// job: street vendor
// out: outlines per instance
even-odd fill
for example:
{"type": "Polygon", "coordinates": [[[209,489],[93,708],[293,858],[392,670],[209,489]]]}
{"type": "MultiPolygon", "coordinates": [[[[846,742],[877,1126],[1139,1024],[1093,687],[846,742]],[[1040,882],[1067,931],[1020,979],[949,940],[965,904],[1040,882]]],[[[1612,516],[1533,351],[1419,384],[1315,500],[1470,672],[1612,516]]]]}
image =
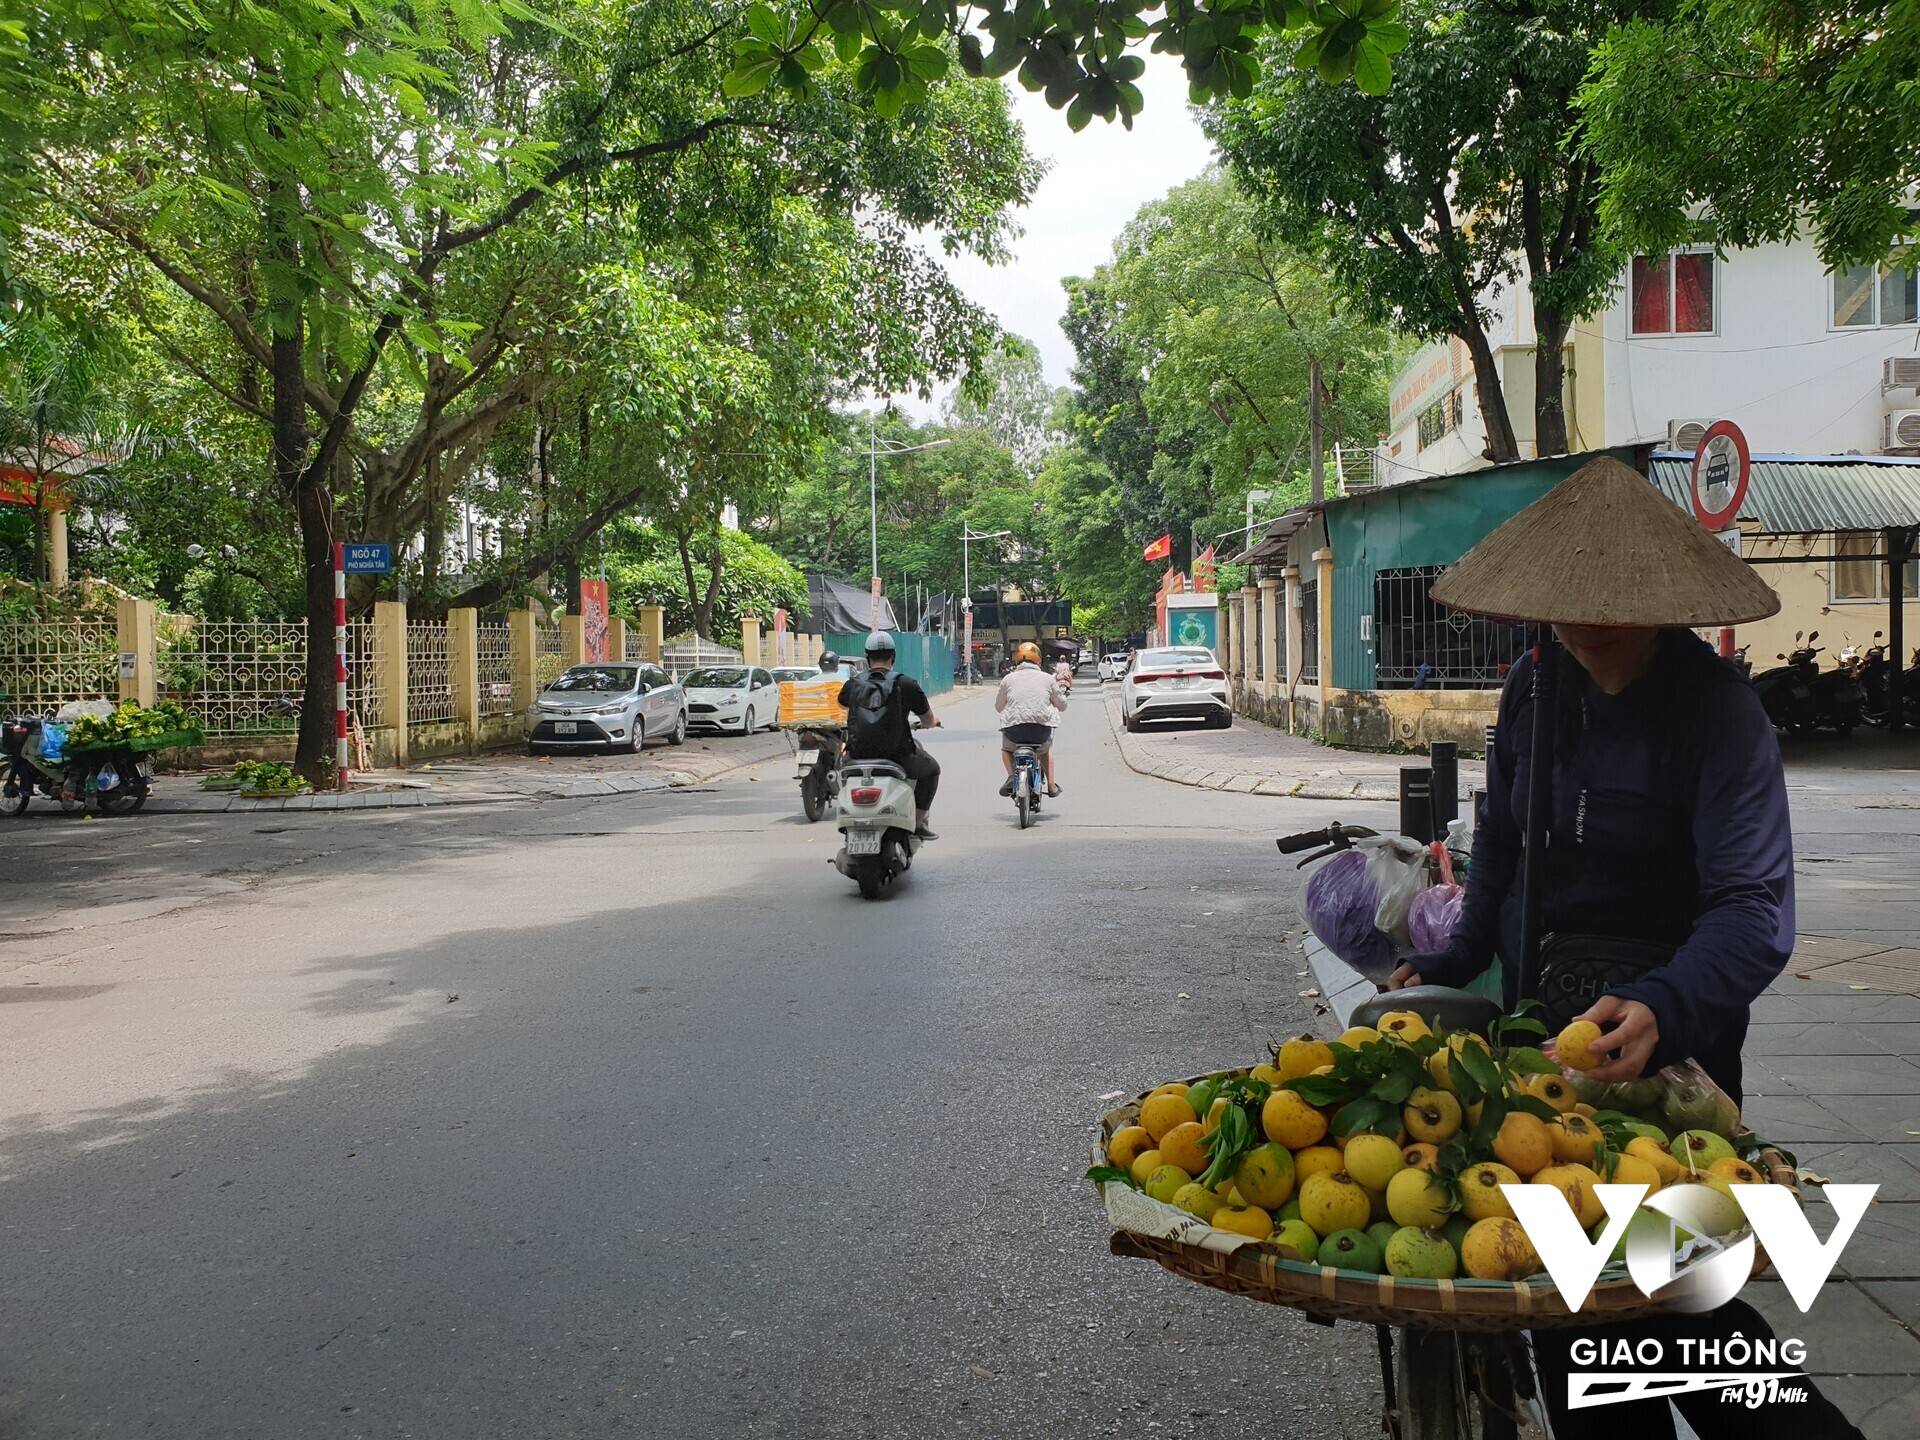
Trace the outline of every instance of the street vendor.
{"type": "MultiPolygon", "coordinates": [[[[1560,650],[1547,661],[1549,789],[1535,995],[1551,1035],[1576,1018],[1597,1022],[1603,1033],[1590,1049],[1609,1058],[1584,1076],[1601,1082],[1628,1081],[1691,1057],[1737,1102],[1742,1096],[1741,1054],[1753,1002],[1782,970],[1794,947],[1792,845],[1783,771],[1774,731],[1751,685],[1691,629],[1756,621],[1778,611],[1778,596],[1732,553],[1628,466],[1607,458],[1592,462],[1488,536],[1433,586],[1434,600],[1469,613],[1550,626],[1560,650]]],[[[1499,960],[1507,1010],[1518,1004],[1529,787],[1533,780],[1535,651],[1513,667],[1503,689],[1463,911],[1445,952],[1414,956],[1389,983],[1463,986],[1499,960]]],[[[1594,1440],[1629,1433],[1641,1440],[1672,1440],[1675,1430],[1665,1397],[1569,1411],[1567,1381],[1579,1337],[1672,1340],[1683,1336],[1772,1335],[1756,1310],[1737,1299],[1706,1315],[1672,1315],[1588,1330],[1534,1331],[1532,1345],[1555,1440],[1594,1440]]],[[[1811,1382],[1803,1403],[1729,1407],[1712,1391],[1671,1400],[1703,1440],[1725,1437],[1858,1437],[1860,1433],[1811,1382]]]]}
{"type": "MultiPolygon", "coordinates": [[[[1692,1056],[1737,1103],[1742,1093],[1740,1055],[1752,1002],[1782,970],[1794,945],[1792,846],[1782,765],[1773,727],[1749,683],[1688,627],[1755,621],[1778,611],[1779,597],[1752,570],[1629,467],[1600,458],[1495,531],[1434,585],[1434,599],[1465,612],[1551,625],[1562,650],[1554,665],[1551,788],[1537,995],[1551,1035],[1576,1017],[1595,1021],[1605,1033],[1592,1048],[1610,1058],[1587,1078],[1622,1082],[1692,1056]]],[[[1503,688],[1464,908],[1445,954],[1415,956],[1392,982],[1463,986],[1500,958],[1508,1009],[1518,1000],[1523,852],[1531,762],[1534,658],[1516,663],[1503,688]]]]}

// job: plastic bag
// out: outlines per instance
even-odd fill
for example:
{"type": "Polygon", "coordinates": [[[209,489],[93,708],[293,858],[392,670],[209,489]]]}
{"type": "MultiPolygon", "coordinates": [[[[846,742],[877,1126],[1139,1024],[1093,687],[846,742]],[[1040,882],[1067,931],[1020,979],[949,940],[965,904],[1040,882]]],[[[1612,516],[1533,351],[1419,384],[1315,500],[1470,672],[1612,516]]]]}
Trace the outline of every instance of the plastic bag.
{"type": "Polygon", "coordinates": [[[1738,1106],[1692,1058],[1633,1081],[1597,1083],[1573,1074],[1576,1097],[1600,1110],[1614,1110],[1658,1126],[1670,1136],[1686,1130],[1704,1129],[1731,1140],[1742,1134],[1743,1126],[1738,1106]]]}
{"type": "Polygon", "coordinates": [[[1305,894],[1305,913],[1311,931],[1339,959],[1368,980],[1383,984],[1396,965],[1392,945],[1374,924],[1380,897],[1376,882],[1369,876],[1369,854],[1357,848],[1337,853],[1318,867],[1308,881],[1305,894]]]}
{"type": "Polygon", "coordinates": [[[91,718],[105,720],[112,719],[117,711],[114,702],[103,699],[84,701],[73,701],[63,704],[56,713],[55,720],[62,725],[67,725],[82,718],[91,718]]]}
{"type": "Polygon", "coordinates": [[[29,742],[30,747],[37,742],[37,752],[30,750],[29,755],[50,764],[64,761],[67,731],[63,724],[48,722],[43,724],[29,742]]]}
{"type": "Polygon", "coordinates": [[[1358,841],[1355,847],[1368,856],[1367,877],[1377,890],[1374,927],[1393,944],[1405,951],[1413,950],[1407,923],[1409,909],[1414,899],[1428,887],[1426,847],[1398,836],[1380,836],[1358,841]]]}
{"type": "Polygon", "coordinates": [[[1436,843],[1431,848],[1440,865],[1441,883],[1420,892],[1409,905],[1407,926],[1410,943],[1415,953],[1424,954],[1443,952],[1449,948],[1451,935],[1464,906],[1465,890],[1455,883],[1451,858],[1444,845],[1436,843]]]}

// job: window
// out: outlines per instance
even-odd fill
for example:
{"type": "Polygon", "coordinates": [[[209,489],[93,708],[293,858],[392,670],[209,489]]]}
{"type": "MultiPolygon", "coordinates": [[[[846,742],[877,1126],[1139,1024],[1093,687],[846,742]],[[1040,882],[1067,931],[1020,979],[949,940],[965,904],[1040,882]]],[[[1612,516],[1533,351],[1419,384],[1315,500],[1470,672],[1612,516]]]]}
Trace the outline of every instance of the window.
{"type": "MultiPolygon", "coordinates": [[[[1883,601],[1887,599],[1886,560],[1869,558],[1884,553],[1882,536],[1875,532],[1849,532],[1835,535],[1830,590],[1832,600],[1883,601]]],[[[1907,562],[1903,569],[1903,595],[1907,598],[1920,597],[1920,557],[1907,562]]]]}
{"type": "Polygon", "coordinates": [[[1425,566],[1375,571],[1373,620],[1377,688],[1386,689],[1497,689],[1514,659],[1527,647],[1526,627],[1446,610],[1431,599],[1430,589],[1445,567],[1425,566]]]}
{"type": "Polygon", "coordinates": [[[1632,261],[1630,283],[1630,334],[1637,335],[1711,333],[1714,329],[1714,255],[1709,251],[1682,250],[1656,257],[1637,257],[1632,261]]]}
{"type": "Polygon", "coordinates": [[[1916,259],[1910,248],[1877,267],[1869,265],[1851,266],[1833,273],[1833,325],[1838,328],[1914,324],[1920,315],[1920,273],[1911,267],[1916,259]]]}
{"type": "Polygon", "coordinates": [[[1439,398],[1420,413],[1417,422],[1418,441],[1422,449],[1432,446],[1447,434],[1461,428],[1461,392],[1456,388],[1439,398]]]}

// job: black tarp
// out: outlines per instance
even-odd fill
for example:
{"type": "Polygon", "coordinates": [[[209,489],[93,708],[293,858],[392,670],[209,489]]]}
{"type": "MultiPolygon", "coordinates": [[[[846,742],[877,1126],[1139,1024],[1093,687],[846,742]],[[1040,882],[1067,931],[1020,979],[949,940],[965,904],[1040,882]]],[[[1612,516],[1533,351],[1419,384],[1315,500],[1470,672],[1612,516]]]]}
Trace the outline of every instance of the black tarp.
{"type": "Polygon", "coordinates": [[[872,625],[872,598],[867,590],[819,575],[811,575],[807,577],[809,614],[805,624],[808,632],[839,635],[865,633],[874,628],[890,631],[899,629],[897,618],[889,601],[882,595],[879,604],[879,625],[872,625]]]}

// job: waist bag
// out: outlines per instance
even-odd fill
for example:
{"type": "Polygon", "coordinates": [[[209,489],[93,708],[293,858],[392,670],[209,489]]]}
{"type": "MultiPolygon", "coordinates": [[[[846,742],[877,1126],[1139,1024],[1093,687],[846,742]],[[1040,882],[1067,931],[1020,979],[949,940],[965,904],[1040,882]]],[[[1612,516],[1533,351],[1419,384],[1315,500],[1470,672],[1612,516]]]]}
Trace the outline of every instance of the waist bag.
{"type": "Polygon", "coordinates": [[[1554,933],[1541,937],[1537,995],[1543,1006],[1542,1020],[1553,1035],[1593,1005],[1604,994],[1631,983],[1672,960],[1678,947],[1657,942],[1600,935],[1554,933]]]}

